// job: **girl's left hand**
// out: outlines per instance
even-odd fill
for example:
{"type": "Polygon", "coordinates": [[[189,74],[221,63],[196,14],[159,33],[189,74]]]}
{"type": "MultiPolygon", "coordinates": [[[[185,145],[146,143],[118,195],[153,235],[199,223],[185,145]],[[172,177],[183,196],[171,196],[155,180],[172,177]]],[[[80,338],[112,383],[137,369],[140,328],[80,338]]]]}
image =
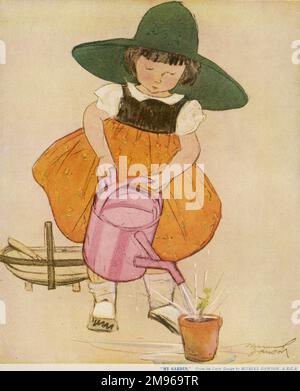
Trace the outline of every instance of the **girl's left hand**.
{"type": "Polygon", "coordinates": [[[150,176],[151,182],[150,186],[154,191],[158,192],[161,191],[168,186],[170,182],[169,178],[165,178],[162,174],[162,172],[150,176]]]}
{"type": "Polygon", "coordinates": [[[140,183],[139,186],[143,189],[150,193],[156,199],[158,195],[159,197],[159,193],[162,192],[165,187],[167,187],[170,182],[169,180],[163,179],[163,177],[161,173],[157,173],[159,174],[154,174],[149,177],[149,181],[145,183],[140,183]]]}

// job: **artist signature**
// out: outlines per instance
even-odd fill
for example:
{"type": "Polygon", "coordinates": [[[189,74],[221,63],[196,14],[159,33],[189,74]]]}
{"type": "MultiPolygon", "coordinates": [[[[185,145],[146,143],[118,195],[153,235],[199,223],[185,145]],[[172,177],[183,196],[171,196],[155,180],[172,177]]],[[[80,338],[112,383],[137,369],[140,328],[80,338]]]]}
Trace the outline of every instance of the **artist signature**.
{"type": "Polygon", "coordinates": [[[296,338],[294,338],[282,345],[277,346],[259,345],[252,343],[247,343],[236,345],[231,346],[223,350],[225,351],[238,354],[244,354],[250,356],[257,354],[266,354],[271,355],[282,354],[286,354],[287,358],[289,358],[288,349],[289,346],[296,341],[296,338]]]}

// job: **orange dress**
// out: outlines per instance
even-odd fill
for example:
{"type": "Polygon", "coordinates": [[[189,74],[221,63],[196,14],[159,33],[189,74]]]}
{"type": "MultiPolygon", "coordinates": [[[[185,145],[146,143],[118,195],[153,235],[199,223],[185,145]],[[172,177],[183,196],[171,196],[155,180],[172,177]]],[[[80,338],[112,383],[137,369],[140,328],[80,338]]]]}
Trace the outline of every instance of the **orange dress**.
{"type": "MultiPolygon", "coordinates": [[[[88,223],[97,184],[96,170],[99,163],[99,159],[90,145],[82,128],[60,139],[50,146],[41,156],[34,165],[33,172],[34,178],[46,192],[57,225],[63,234],[69,239],[78,243],[83,242],[88,223]]],[[[163,210],[152,246],[162,260],[179,261],[202,249],[212,238],[221,218],[221,202],[215,190],[206,175],[204,175],[203,205],[201,209],[187,209],[186,204],[190,199],[174,197],[174,179],[170,185],[170,197],[163,200],[163,210]]],[[[144,131],[129,125],[124,124],[114,119],[106,119],[104,123],[104,132],[118,172],[119,156],[127,156],[127,164],[141,163],[145,165],[151,174],[150,165],[156,163],[169,163],[180,148],[180,140],[176,134],[160,134],[144,131]]],[[[196,189],[196,172],[199,168],[195,163],[192,167],[192,177],[193,188],[196,189]]]]}

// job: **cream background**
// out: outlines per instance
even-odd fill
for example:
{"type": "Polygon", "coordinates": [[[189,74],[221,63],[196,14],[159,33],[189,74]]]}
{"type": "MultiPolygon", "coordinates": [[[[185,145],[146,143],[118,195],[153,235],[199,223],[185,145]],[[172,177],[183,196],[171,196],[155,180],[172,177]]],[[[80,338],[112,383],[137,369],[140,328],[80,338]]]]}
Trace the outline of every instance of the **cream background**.
{"type": "MultiPolygon", "coordinates": [[[[195,14],[199,25],[201,54],[215,61],[242,84],[251,99],[244,109],[222,112],[209,112],[198,133],[202,149],[200,162],[205,164],[206,172],[221,197],[223,205],[223,218],[213,239],[204,250],[180,264],[189,282],[193,284],[194,264],[200,277],[207,268],[212,285],[224,271],[223,285],[229,295],[220,310],[224,318],[220,346],[251,342],[262,345],[280,345],[297,336],[297,342],[290,348],[290,357],[261,355],[257,362],[300,363],[300,327],[291,323],[291,303],[300,298],[299,227],[299,165],[300,129],[299,88],[300,66],[291,63],[291,42],[300,38],[300,3],[279,1],[199,1],[187,0],[183,3],[195,14]]],[[[31,167],[40,154],[55,140],[80,127],[84,108],[95,99],[93,92],[105,82],[87,73],[73,60],[70,53],[73,46],[82,42],[133,36],[139,21],[146,10],[160,1],[52,0],[0,0],[0,37],[7,45],[7,65],[0,65],[0,140],[1,144],[0,167],[0,245],[4,246],[9,235],[31,245],[41,244],[43,239],[43,221],[52,218],[45,195],[32,178],[31,167]]],[[[142,362],[138,355],[105,351],[77,341],[133,341],[180,342],[180,338],[171,334],[161,326],[147,318],[146,298],[135,291],[144,292],[142,281],[121,285],[118,305],[120,333],[111,335],[94,334],[85,328],[92,301],[85,283],[80,294],[72,293],[70,288],[62,288],[49,292],[44,288],[36,286],[33,293],[26,293],[21,282],[0,265],[0,298],[7,304],[7,326],[0,325],[0,362],[20,363],[59,362],[112,362],[125,363],[142,362]]],[[[55,227],[56,244],[70,244],[66,240],[55,227]]]]}

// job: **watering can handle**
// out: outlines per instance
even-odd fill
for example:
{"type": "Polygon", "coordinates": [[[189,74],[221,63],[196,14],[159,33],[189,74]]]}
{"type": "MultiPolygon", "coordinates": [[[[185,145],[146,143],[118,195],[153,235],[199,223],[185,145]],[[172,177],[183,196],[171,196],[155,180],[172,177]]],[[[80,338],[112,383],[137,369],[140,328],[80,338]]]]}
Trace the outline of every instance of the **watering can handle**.
{"type": "MultiPolygon", "coordinates": [[[[98,191],[101,191],[108,187],[117,182],[117,174],[116,167],[112,165],[110,165],[109,170],[109,175],[107,176],[103,176],[99,177],[98,186],[98,191]]],[[[148,183],[151,178],[143,176],[130,180],[130,184],[141,183],[148,183]]]]}

